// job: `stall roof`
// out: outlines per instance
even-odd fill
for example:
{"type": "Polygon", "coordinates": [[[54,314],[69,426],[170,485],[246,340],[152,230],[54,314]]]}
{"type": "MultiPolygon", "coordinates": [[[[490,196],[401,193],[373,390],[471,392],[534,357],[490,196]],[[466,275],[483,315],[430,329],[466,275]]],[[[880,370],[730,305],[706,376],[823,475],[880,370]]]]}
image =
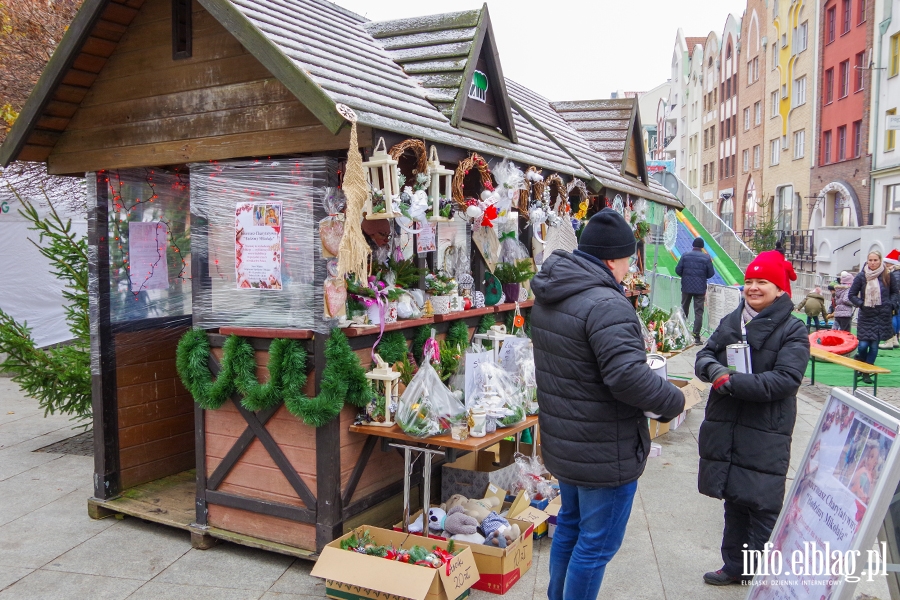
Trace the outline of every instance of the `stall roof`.
{"type": "MultiPolygon", "coordinates": [[[[339,102],[354,108],[362,125],[514,160],[587,180],[594,178],[602,185],[676,206],[678,200],[652,184],[615,176],[615,171],[574,127],[566,125],[546,99],[503,78],[487,7],[471,11],[374,24],[325,0],[197,0],[276,77],[334,134],[345,124],[334,108],[339,102]],[[480,68],[491,86],[499,127],[481,126],[466,107],[475,105],[473,75],[480,68]]],[[[140,0],[85,0],[0,150],[0,162],[4,165],[16,159],[45,161],[88,90],[144,2],[140,0]]]]}

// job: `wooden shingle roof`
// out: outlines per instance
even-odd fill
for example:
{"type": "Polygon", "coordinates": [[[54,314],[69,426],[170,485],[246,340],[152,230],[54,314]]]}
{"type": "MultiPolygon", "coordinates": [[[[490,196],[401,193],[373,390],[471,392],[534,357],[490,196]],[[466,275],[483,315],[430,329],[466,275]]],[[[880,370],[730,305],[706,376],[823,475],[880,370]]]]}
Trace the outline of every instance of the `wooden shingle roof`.
{"type": "Polygon", "coordinates": [[[614,165],[617,169],[621,168],[629,134],[633,125],[632,121],[637,99],[624,98],[622,99],[613,99],[569,102],[554,102],[552,106],[590,145],[592,149],[599,153],[606,161],[614,165]]]}

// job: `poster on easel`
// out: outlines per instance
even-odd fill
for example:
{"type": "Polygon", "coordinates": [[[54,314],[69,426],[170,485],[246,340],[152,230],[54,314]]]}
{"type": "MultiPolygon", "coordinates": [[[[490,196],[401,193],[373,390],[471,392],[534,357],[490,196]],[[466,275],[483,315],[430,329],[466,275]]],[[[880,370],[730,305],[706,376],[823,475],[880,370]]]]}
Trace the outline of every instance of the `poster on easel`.
{"type": "Polygon", "coordinates": [[[259,289],[282,290],[282,243],[281,239],[282,221],[282,201],[277,201],[253,203],[244,202],[237,203],[235,213],[235,263],[237,287],[241,289],[259,289]]]}
{"type": "Polygon", "coordinates": [[[835,387],[825,404],[769,541],[762,551],[744,551],[744,576],[755,576],[750,585],[747,600],[794,600],[798,598],[813,598],[819,600],[846,600],[859,580],[871,581],[886,576],[885,549],[873,550],[873,544],[900,478],[899,444],[900,419],[835,387]]]}

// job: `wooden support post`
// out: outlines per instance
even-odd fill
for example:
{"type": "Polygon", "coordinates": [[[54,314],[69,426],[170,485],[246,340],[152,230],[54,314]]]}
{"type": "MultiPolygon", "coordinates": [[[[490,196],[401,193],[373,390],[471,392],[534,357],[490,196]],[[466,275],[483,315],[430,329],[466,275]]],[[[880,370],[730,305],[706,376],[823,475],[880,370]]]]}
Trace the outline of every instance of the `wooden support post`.
{"type": "Polygon", "coordinates": [[[89,279],[89,309],[91,322],[96,324],[91,336],[92,402],[94,441],[94,497],[106,500],[119,494],[121,485],[119,453],[116,366],[115,350],[111,324],[110,289],[110,264],[108,236],[108,174],[100,172],[88,180],[88,184],[94,187],[96,196],[94,205],[90,207],[90,214],[88,230],[89,253],[94,259],[89,266],[92,275],[89,279]]]}
{"type": "Polygon", "coordinates": [[[206,460],[205,437],[205,410],[195,403],[195,451],[196,471],[195,522],[197,525],[204,526],[208,525],[207,492],[207,479],[206,460]]]}
{"type": "MultiPolygon", "coordinates": [[[[325,546],[343,533],[343,510],[341,494],[340,443],[340,414],[330,422],[316,429],[316,474],[317,490],[316,509],[317,513],[316,536],[316,550],[320,553],[325,546]]],[[[316,333],[313,344],[315,371],[315,393],[320,394],[322,377],[325,367],[325,345],[328,338],[327,334],[316,333]]]]}

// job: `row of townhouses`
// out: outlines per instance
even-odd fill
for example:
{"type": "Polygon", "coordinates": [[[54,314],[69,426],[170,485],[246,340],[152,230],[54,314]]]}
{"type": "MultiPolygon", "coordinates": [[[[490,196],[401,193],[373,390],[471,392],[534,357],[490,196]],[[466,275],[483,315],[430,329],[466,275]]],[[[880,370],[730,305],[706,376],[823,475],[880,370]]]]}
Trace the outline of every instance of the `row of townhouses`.
{"type": "Polygon", "coordinates": [[[900,149],[897,140],[900,118],[900,0],[748,0],[741,19],[729,14],[721,33],[711,32],[705,37],[687,37],[679,28],[672,57],[668,95],[658,101],[655,134],[650,141],[650,159],[674,161],[674,171],[683,183],[749,244],[762,223],[773,222],[789,258],[799,270],[831,276],[860,265],[872,248],[885,252],[900,247],[900,149]]]}

